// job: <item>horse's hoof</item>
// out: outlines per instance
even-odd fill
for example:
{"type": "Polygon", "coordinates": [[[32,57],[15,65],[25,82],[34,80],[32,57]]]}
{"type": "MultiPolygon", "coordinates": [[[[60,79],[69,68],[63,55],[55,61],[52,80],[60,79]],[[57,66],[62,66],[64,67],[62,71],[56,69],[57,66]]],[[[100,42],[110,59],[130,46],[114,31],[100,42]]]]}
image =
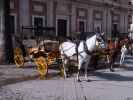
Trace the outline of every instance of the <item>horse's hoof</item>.
{"type": "Polygon", "coordinates": [[[65,77],[70,78],[72,76],[69,74],[65,77]]]}
{"type": "Polygon", "coordinates": [[[81,80],[79,79],[77,79],[77,82],[81,82],[81,80]]]}
{"type": "Polygon", "coordinates": [[[92,81],[88,79],[87,81],[86,79],[86,82],[90,82],[92,81]]]}
{"type": "Polygon", "coordinates": [[[111,72],[115,72],[115,70],[114,69],[110,69],[111,72]]]}

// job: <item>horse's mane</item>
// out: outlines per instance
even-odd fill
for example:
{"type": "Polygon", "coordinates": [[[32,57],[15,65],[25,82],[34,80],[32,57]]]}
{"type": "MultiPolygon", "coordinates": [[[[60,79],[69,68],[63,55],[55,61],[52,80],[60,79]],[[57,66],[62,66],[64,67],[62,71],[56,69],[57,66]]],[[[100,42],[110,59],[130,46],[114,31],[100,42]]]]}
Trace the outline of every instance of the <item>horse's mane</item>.
{"type": "Polygon", "coordinates": [[[82,32],[80,35],[79,39],[81,40],[85,40],[89,38],[90,38],[96,34],[95,32],[82,32]]]}

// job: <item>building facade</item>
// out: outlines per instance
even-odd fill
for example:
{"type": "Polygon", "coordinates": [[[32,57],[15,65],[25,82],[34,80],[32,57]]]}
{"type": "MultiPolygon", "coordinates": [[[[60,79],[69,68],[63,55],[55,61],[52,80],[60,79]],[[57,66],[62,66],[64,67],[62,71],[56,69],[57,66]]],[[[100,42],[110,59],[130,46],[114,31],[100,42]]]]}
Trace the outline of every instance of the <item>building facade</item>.
{"type": "MultiPolygon", "coordinates": [[[[133,7],[130,2],[130,0],[10,0],[10,11],[12,26],[12,30],[10,31],[16,35],[20,35],[22,30],[21,26],[42,26],[55,27],[56,29],[55,35],[58,36],[70,36],[82,31],[88,31],[90,32],[95,31],[107,33],[106,34],[107,37],[114,37],[118,35],[120,33],[126,33],[129,31],[129,27],[131,23],[131,18],[133,7]]],[[[29,33],[25,35],[36,35],[36,31],[32,34],[28,32],[29,33]]]]}
{"type": "MultiPolygon", "coordinates": [[[[115,37],[119,36],[119,34],[128,32],[130,28],[130,25],[132,22],[133,7],[131,3],[131,0],[10,0],[10,5],[9,10],[10,14],[10,32],[12,37],[13,45],[15,46],[16,44],[15,37],[19,37],[26,36],[30,37],[35,36],[42,35],[43,32],[41,30],[35,31],[37,30],[22,30],[22,26],[33,26],[46,27],[44,26],[51,27],[55,27],[56,31],[52,35],[59,36],[73,36],[78,34],[81,32],[104,32],[106,37],[106,38],[115,37]]],[[[4,18],[2,14],[3,12],[2,5],[0,5],[0,32],[2,32],[4,28],[3,27],[3,23],[4,23],[2,19],[4,18]]],[[[0,38],[3,38],[3,35],[0,35],[0,38]]]]}

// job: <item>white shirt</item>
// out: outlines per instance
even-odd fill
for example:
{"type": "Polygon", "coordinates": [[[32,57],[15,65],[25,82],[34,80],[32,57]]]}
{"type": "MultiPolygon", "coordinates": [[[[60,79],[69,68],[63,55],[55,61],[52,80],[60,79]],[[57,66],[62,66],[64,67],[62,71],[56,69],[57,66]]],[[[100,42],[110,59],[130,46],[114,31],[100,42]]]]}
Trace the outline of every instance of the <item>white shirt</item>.
{"type": "Polygon", "coordinates": [[[121,53],[126,53],[127,51],[127,49],[125,45],[123,45],[121,49],[121,53]]]}

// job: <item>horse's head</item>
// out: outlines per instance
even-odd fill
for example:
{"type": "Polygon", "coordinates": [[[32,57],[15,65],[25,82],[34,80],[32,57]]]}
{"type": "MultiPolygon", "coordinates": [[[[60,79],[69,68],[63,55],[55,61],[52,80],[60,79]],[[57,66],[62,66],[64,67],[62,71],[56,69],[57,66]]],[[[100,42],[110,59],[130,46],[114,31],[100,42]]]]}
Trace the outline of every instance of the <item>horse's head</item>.
{"type": "Polygon", "coordinates": [[[106,47],[105,42],[104,36],[103,35],[105,34],[96,34],[96,45],[100,48],[105,48],[106,47]]]}
{"type": "Polygon", "coordinates": [[[104,39],[100,34],[96,34],[95,32],[90,32],[87,34],[86,43],[89,51],[93,51],[97,45],[98,48],[105,48],[105,44],[104,39]]]}

